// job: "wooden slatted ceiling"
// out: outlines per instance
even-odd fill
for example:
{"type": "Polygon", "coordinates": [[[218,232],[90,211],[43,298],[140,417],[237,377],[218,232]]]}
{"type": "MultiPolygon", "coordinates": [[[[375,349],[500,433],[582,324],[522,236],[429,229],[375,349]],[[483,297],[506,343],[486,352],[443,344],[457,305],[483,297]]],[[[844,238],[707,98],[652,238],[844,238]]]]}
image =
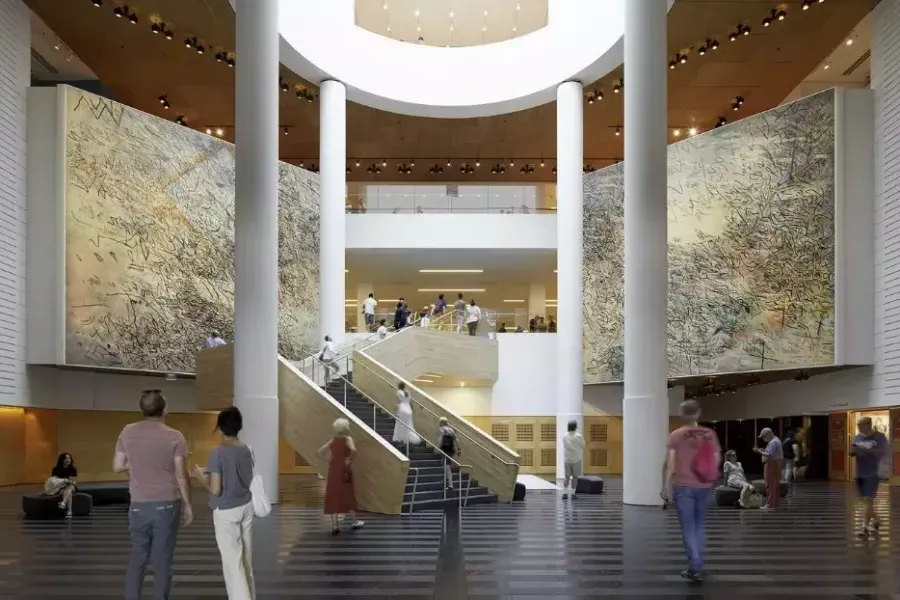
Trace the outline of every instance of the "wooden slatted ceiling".
{"type": "MultiPolygon", "coordinates": [[[[799,1],[777,2],[754,0],[677,0],[669,16],[669,53],[686,52],[690,61],[669,74],[669,125],[709,129],[721,115],[731,120],[774,107],[832,50],[877,1],[873,0],[829,0],[801,12],[799,1]],[[789,18],[765,29],[760,21],[776,6],[787,7],[789,18]],[[731,44],[727,33],[740,22],[752,26],[752,34],[731,44]],[[700,58],[695,49],[708,37],[717,38],[721,49],[700,58]],[[733,113],[728,105],[738,94],[747,99],[740,113],[733,113]]],[[[183,113],[193,127],[226,127],[226,139],[233,135],[234,101],[234,70],[214,61],[215,49],[234,50],[234,14],[228,0],[132,0],[128,4],[141,18],[136,26],[113,16],[111,1],[98,10],[87,0],[26,0],[29,4],[124,103],[167,118],[183,113]],[[172,42],[149,32],[151,18],[164,20],[176,34],[172,42]],[[184,46],[183,39],[195,35],[210,49],[202,56],[184,46]],[[164,112],[156,98],[167,93],[173,109],[164,112]]],[[[408,180],[459,180],[458,169],[446,169],[443,176],[427,176],[429,162],[482,157],[482,169],[494,158],[548,159],[547,168],[527,177],[508,167],[505,176],[472,176],[502,180],[553,180],[550,170],[555,151],[555,106],[551,104],[513,114],[481,119],[441,120],[396,115],[353,104],[348,107],[348,158],[372,162],[385,156],[392,163],[379,175],[367,175],[364,168],[354,170],[349,179],[396,181],[395,163],[417,158],[417,171],[408,180]]],[[[585,160],[599,167],[623,155],[623,138],[614,135],[614,127],[622,123],[622,96],[611,93],[612,81],[622,75],[621,68],[597,83],[607,98],[585,108],[585,160]]],[[[291,127],[289,136],[281,136],[281,157],[286,160],[314,162],[318,154],[318,104],[299,100],[292,94],[282,94],[280,122],[291,127]]],[[[293,84],[305,84],[283,68],[283,75],[293,84]]]]}

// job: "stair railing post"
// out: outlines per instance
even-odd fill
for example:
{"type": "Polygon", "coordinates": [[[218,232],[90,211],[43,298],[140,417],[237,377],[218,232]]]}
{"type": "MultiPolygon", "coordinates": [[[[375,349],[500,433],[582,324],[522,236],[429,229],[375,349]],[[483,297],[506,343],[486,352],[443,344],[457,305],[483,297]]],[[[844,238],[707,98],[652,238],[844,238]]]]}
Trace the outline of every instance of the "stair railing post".
{"type": "Polygon", "coordinates": [[[459,506],[460,512],[462,507],[462,473],[463,469],[460,463],[459,472],[459,483],[458,490],[459,506]]]}

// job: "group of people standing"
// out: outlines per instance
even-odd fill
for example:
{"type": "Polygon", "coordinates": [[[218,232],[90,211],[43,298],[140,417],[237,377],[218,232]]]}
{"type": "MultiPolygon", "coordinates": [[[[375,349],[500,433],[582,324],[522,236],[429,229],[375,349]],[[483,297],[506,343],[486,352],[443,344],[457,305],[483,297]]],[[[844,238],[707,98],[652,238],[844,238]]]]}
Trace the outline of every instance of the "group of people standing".
{"type": "MultiPolygon", "coordinates": [[[[667,504],[670,494],[677,510],[688,567],[680,573],[683,578],[698,582],[703,580],[705,549],[705,521],[710,489],[719,478],[717,465],[721,459],[721,448],[715,431],[699,425],[700,407],[695,401],[687,401],[681,404],[681,416],[686,423],[669,435],[663,473],[663,484],[661,495],[667,504]],[[709,465],[716,465],[715,470],[710,470],[709,465]]],[[[871,417],[863,417],[858,422],[858,433],[853,442],[850,453],[856,459],[856,481],[859,500],[863,507],[863,525],[858,536],[865,538],[876,535],[880,527],[874,508],[874,500],[881,479],[888,477],[885,471],[888,442],[884,434],[873,429],[871,417]]],[[[802,456],[802,448],[797,431],[790,431],[782,442],[770,428],[763,428],[759,436],[766,446],[753,448],[761,456],[764,463],[767,501],[763,508],[774,509],[780,505],[780,485],[782,481],[792,482],[797,472],[797,462],[802,456]]],[[[756,492],[748,481],[733,449],[725,453],[723,469],[726,485],[741,490],[740,504],[748,507],[750,498],[756,492]]]]}
{"type": "MultiPolygon", "coordinates": [[[[450,308],[443,292],[438,297],[433,305],[427,306],[417,312],[411,311],[409,304],[403,297],[399,298],[394,308],[392,325],[395,331],[417,324],[424,327],[428,327],[431,319],[445,315],[450,308]]],[[[470,336],[476,335],[478,325],[482,318],[482,311],[474,299],[466,300],[461,292],[458,296],[452,307],[454,317],[453,322],[457,333],[461,333],[464,326],[470,336]]],[[[381,319],[376,329],[376,311],[378,303],[374,293],[369,293],[367,298],[363,302],[361,307],[364,315],[367,331],[383,333],[382,337],[386,336],[386,319],[381,319]]]]}

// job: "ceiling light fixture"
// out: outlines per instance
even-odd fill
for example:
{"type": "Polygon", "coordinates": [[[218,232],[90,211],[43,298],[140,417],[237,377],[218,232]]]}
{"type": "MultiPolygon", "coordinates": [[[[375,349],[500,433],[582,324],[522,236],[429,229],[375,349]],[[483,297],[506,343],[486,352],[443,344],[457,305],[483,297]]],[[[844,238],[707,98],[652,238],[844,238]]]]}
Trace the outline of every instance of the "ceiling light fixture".
{"type": "Polygon", "coordinates": [[[526,301],[523,299],[505,299],[501,302],[508,303],[523,303],[526,301]]]}
{"type": "Polygon", "coordinates": [[[681,130],[677,128],[673,130],[673,133],[674,137],[680,137],[681,135],[681,130]]]}
{"type": "Polygon", "coordinates": [[[429,174],[433,175],[442,174],[444,171],[443,167],[435,163],[429,167],[429,174]]]}
{"type": "Polygon", "coordinates": [[[93,6],[98,7],[102,7],[102,0],[92,0],[92,2],[93,6]]]}
{"type": "Polygon", "coordinates": [[[686,54],[683,53],[679,55],[676,55],[676,57],[681,64],[686,64],[688,58],[686,54]]]}
{"type": "Polygon", "coordinates": [[[847,46],[851,46],[854,42],[853,38],[846,38],[848,39],[844,42],[847,46]]]}
{"type": "Polygon", "coordinates": [[[164,32],[163,32],[166,39],[171,41],[174,37],[174,32],[167,28],[166,28],[164,32]]]}
{"type": "Polygon", "coordinates": [[[139,21],[138,17],[137,17],[136,13],[132,12],[128,17],[129,22],[136,25],[139,21]]]}
{"type": "Polygon", "coordinates": [[[480,167],[480,160],[476,159],[475,165],[476,167],[480,167]]]}
{"type": "Polygon", "coordinates": [[[787,12],[783,10],[779,10],[775,13],[775,18],[779,21],[784,21],[787,15],[787,12]]]}
{"type": "Polygon", "coordinates": [[[215,134],[219,137],[223,137],[224,133],[224,131],[222,128],[218,128],[215,130],[215,134]]]}
{"type": "Polygon", "coordinates": [[[670,70],[674,70],[678,64],[676,60],[670,60],[668,64],[670,70]]]}
{"type": "Polygon", "coordinates": [[[700,56],[704,56],[708,51],[708,49],[706,45],[701,45],[698,49],[698,53],[700,56]]]}
{"type": "Polygon", "coordinates": [[[739,35],[735,32],[730,32],[728,38],[730,42],[733,42],[737,40],[738,36],[739,35]]]}
{"type": "Polygon", "coordinates": [[[505,168],[506,167],[501,164],[497,163],[491,169],[491,173],[494,174],[505,174],[506,170],[505,168]]]}
{"type": "Polygon", "coordinates": [[[825,63],[825,65],[823,67],[824,70],[828,70],[830,68],[830,64],[829,63],[825,63]]]}
{"type": "Polygon", "coordinates": [[[812,4],[814,0],[803,0],[801,7],[804,11],[808,10],[812,4]]]}
{"type": "Polygon", "coordinates": [[[595,169],[592,164],[587,164],[583,166],[583,173],[589,173],[594,171],[595,169]]]}
{"type": "Polygon", "coordinates": [[[750,26],[746,25],[741,25],[738,30],[741,34],[745,36],[749,36],[751,32],[751,30],[750,26]]]}
{"type": "Polygon", "coordinates": [[[421,273],[434,274],[461,274],[484,273],[483,269],[421,269],[417,272],[421,273]]]}
{"type": "Polygon", "coordinates": [[[178,115],[175,120],[176,123],[180,125],[186,126],[187,122],[186,118],[182,115],[178,115]]]}
{"type": "Polygon", "coordinates": [[[422,288],[417,290],[418,292],[429,293],[443,293],[447,292],[468,293],[482,293],[486,291],[484,288],[470,288],[466,289],[460,288],[422,288]]]}
{"type": "Polygon", "coordinates": [[[723,126],[727,124],[727,119],[724,117],[719,117],[715,127],[718,128],[723,126]]]}
{"type": "Polygon", "coordinates": [[[613,85],[613,92],[618,95],[621,91],[624,84],[623,80],[617,80],[613,85]]]}
{"type": "Polygon", "coordinates": [[[475,168],[473,167],[468,163],[464,163],[460,165],[460,173],[468,175],[473,173],[475,172],[475,168]]]}
{"type": "Polygon", "coordinates": [[[358,160],[356,160],[354,164],[355,164],[355,167],[360,167],[360,161],[358,160]]]}
{"type": "Polygon", "coordinates": [[[283,135],[287,136],[288,134],[289,136],[289,129],[286,125],[284,128],[283,126],[283,135]]]}
{"type": "Polygon", "coordinates": [[[211,135],[213,134],[213,130],[211,128],[207,127],[205,130],[205,132],[207,135],[211,135]]]}
{"type": "Polygon", "coordinates": [[[711,40],[708,44],[709,48],[714,51],[719,49],[720,45],[718,41],[716,40],[711,40]]]}
{"type": "Polygon", "coordinates": [[[510,159],[509,165],[510,167],[514,167],[515,165],[515,161],[512,159],[510,159]]]}
{"type": "Polygon", "coordinates": [[[411,166],[405,163],[404,163],[397,166],[397,172],[400,174],[411,174],[413,170],[411,166]]]}
{"type": "Polygon", "coordinates": [[[380,174],[381,172],[381,167],[376,164],[373,163],[367,167],[367,172],[370,174],[380,174]]]}
{"type": "Polygon", "coordinates": [[[621,135],[621,128],[620,126],[616,126],[615,129],[615,136],[620,137],[621,135]]]}
{"type": "Polygon", "coordinates": [[[535,173],[535,169],[533,165],[526,163],[519,169],[520,173],[526,174],[526,175],[535,173]]]}
{"type": "Polygon", "coordinates": [[[688,131],[688,135],[691,136],[695,136],[698,132],[697,128],[695,127],[691,127],[688,131]]]}

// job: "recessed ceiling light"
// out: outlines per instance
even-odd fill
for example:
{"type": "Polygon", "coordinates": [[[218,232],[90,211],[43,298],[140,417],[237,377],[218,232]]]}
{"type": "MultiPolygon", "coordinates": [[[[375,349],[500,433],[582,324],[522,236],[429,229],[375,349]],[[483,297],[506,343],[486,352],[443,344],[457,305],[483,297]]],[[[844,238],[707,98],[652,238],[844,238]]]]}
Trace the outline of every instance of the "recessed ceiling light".
{"type": "Polygon", "coordinates": [[[680,137],[681,133],[681,130],[676,128],[676,129],[673,130],[673,135],[676,137],[680,137]]]}
{"type": "Polygon", "coordinates": [[[845,43],[848,46],[852,45],[854,41],[853,40],[852,38],[848,38],[845,43]]]}
{"type": "Polygon", "coordinates": [[[695,127],[691,127],[688,131],[689,136],[693,136],[697,134],[697,130],[695,127]]]}
{"type": "Polygon", "coordinates": [[[823,67],[824,70],[828,70],[830,68],[830,64],[828,63],[826,63],[823,67]]]}
{"type": "Polygon", "coordinates": [[[421,292],[428,292],[441,293],[448,292],[471,293],[480,293],[485,292],[485,288],[471,288],[467,289],[459,288],[421,288],[416,291],[421,292]]]}
{"type": "Polygon", "coordinates": [[[453,273],[484,273],[483,269],[420,269],[419,272],[422,273],[438,273],[442,274],[453,273]]]}

